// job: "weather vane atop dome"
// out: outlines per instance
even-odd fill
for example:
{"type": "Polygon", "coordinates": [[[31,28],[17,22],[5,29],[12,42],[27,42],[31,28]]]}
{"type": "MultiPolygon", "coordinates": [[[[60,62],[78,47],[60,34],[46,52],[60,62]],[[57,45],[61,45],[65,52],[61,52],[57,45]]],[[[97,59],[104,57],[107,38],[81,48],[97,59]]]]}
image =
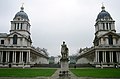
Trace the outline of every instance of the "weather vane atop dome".
{"type": "Polygon", "coordinates": [[[25,10],[24,9],[23,5],[25,4],[23,2],[22,4],[21,11],[25,10]]]}
{"type": "Polygon", "coordinates": [[[22,8],[24,4],[25,3],[22,3],[22,8]]]}
{"type": "Polygon", "coordinates": [[[102,2],[102,6],[104,6],[104,2],[102,2]]]}
{"type": "Polygon", "coordinates": [[[101,6],[102,10],[105,10],[104,3],[103,1],[102,3],[102,8],[101,6]]]}

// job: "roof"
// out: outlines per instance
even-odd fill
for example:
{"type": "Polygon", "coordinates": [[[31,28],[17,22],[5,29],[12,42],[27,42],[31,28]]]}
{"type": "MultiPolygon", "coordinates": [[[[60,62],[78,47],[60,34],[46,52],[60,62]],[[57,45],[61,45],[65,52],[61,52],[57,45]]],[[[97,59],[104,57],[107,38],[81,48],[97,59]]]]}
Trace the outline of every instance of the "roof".
{"type": "Polygon", "coordinates": [[[102,10],[98,15],[96,21],[100,19],[100,20],[103,19],[112,19],[111,15],[106,11],[105,12],[105,7],[104,6],[100,7],[102,8],[102,10]]]}
{"type": "Polygon", "coordinates": [[[24,7],[22,5],[21,10],[22,11],[17,12],[14,18],[15,20],[17,17],[21,17],[21,18],[29,21],[28,15],[24,12],[24,7]]]}
{"type": "Polygon", "coordinates": [[[7,37],[8,34],[6,33],[0,33],[0,37],[7,37]]]}

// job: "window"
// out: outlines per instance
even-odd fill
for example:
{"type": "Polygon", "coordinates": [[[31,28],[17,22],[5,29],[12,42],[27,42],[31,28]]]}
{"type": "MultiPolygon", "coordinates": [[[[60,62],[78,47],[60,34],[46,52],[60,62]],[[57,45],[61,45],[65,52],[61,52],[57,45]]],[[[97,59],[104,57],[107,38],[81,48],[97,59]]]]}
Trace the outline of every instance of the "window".
{"type": "Polygon", "coordinates": [[[15,28],[14,28],[16,31],[16,22],[15,24],[15,28]]]}
{"type": "Polygon", "coordinates": [[[109,44],[112,45],[113,45],[113,39],[112,35],[109,35],[108,38],[109,44]]]}
{"type": "Polygon", "coordinates": [[[19,29],[19,24],[18,22],[17,29],[19,29]]]}
{"type": "Polygon", "coordinates": [[[105,26],[103,26],[103,30],[105,30],[105,26]]]}
{"type": "Polygon", "coordinates": [[[22,29],[22,22],[21,24],[21,31],[22,29]]]}
{"type": "Polygon", "coordinates": [[[26,30],[28,30],[28,24],[26,27],[26,30]]]}
{"type": "Polygon", "coordinates": [[[104,29],[105,25],[103,22],[103,27],[104,29]]]}
{"type": "Polygon", "coordinates": [[[17,19],[20,20],[20,18],[17,19]]]}
{"type": "Polygon", "coordinates": [[[111,31],[111,23],[109,23],[109,27],[111,31]]]}
{"type": "Polygon", "coordinates": [[[14,35],[13,38],[13,44],[17,44],[17,35],[14,35]]]}
{"type": "Polygon", "coordinates": [[[4,40],[1,40],[1,44],[4,44],[4,40]]]}
{"type": "Polygon", "coordinates": [[[108,23],[106,23],[106,28],[108,31],[108,23]]]}

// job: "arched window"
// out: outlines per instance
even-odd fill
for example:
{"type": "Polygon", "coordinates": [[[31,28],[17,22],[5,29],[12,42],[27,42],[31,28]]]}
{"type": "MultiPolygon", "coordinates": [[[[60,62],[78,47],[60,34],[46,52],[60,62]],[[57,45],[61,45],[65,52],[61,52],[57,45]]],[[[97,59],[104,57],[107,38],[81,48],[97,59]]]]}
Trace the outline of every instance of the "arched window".
{"type": "Polygon", "coordinates": [[[109,35],[108,38],[109,44],[112,45],[113,45],[113,39],[112,35],[109,35]]]}
{"type": "Polygon", "coordinates": [[[14,35],[13,38],[13,44],[17,44],[17,35],[14,35]]]}

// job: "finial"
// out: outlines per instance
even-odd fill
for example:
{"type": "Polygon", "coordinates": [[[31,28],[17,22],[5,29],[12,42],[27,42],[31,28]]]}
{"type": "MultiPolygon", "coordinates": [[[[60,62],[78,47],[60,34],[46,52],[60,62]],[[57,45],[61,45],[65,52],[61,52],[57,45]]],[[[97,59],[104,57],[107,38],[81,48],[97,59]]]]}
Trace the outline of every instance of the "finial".
{"type": "Polygon", "coordinates": [[[104,10],[105,10],[104,3],[102,1],[102,5],[101,9],[104,10]]]}
{"type": "Polygon", "coordinates": [[[25,4],[23,2],[22,4],[21,11],[25,10],[24,9],[23,5],[25,4]]]}

